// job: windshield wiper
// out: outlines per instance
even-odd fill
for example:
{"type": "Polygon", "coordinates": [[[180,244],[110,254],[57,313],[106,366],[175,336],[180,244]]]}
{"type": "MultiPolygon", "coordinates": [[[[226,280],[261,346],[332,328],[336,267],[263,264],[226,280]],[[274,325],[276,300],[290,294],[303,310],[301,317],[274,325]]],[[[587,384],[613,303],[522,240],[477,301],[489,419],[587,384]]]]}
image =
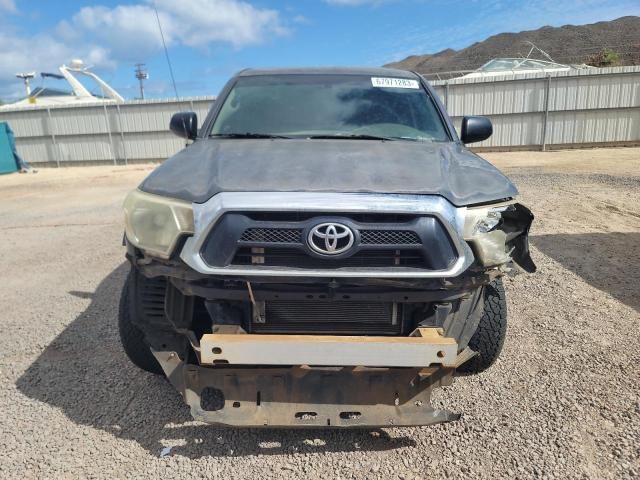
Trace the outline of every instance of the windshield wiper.
{"type": "Polygon", "coordinates": [[[248,132],[244,133],[228,133],[212,134],[208,137],[221,138],[232,138],[263,139],[291,139],[292,137],[281,135],[273,134],[255,133],[248,132]]]}
{"type": "Polygon", "coordinates": [[[374,135],[360,134],[326,134],[324,135],[312,135],[305,138],[312,139],[347,139],[370,140],[374,140],[391,141],[396,140],[392,137],[378,136],[374,135]]]}

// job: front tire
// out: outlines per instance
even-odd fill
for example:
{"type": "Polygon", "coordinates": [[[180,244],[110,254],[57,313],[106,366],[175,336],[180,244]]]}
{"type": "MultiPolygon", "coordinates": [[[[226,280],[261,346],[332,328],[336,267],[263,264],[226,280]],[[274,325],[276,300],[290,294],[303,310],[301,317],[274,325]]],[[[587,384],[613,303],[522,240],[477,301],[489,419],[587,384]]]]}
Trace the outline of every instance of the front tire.
{"type": "Polygon", "coordinates": [[[127,277],[120,299],[119,308],[118,325],[121,343],[126,354],[130,361],[139,368],[153,374],[163,374],[163,370],[153,355],[148,345],[144,340],[144,336],[141,330],[135,326],[133,320],[137,314],[136,302],[139,300],[136,296],[135,280],[136,271],[132,268],[127,277]]]}
{"type": "Polygon", "coordinates": [[[507,326],[507,314],[506,293],[501,279],[496,279],[486,286],[484,290],[484,311],[476,331],[470,340],[467,346],[479,354],[456,369],[460,373],[469,375],[481,373],[495,363],[503,347],[506,336],[507,326]]]}

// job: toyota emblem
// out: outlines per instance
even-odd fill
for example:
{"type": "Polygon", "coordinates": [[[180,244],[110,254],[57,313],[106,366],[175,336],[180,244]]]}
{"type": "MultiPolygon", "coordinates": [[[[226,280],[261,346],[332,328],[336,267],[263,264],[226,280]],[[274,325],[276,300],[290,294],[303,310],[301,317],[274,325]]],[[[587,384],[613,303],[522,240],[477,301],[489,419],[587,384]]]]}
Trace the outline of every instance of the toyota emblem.
{"type": "Polygon", "coordinates": [[[350,249],[353,245],[355,241],[355,237],[353,231],[347,226],[343,224],[330,222],[331,223],[322,223],[315,226],[309,231],[307,241],[310,248],[317,253],[324,255],[338,255],[350,249]]]}

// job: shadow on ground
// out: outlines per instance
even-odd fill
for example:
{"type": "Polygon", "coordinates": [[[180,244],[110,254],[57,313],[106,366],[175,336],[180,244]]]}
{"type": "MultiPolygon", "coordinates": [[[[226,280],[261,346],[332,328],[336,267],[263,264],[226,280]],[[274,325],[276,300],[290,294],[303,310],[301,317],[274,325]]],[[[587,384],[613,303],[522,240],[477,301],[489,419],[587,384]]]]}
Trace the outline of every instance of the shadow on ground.
{"type": "Polygon", "coordinates": [[[116,324],[118,299],[129,265],[122,264],[102,281],[94,293],[69,291],[70,295],[92,299],[89,307],[64,329],[17,381],[17,387],[24,395],[59,409],[74,423],[103,430],[123,439],[134,440],[156,457],[164,446],[173,446],[172,453],[193,458],[204,456],[236,456],[304,452],[351,451],[379,451],[417,445],[410,437],[391,437],[385,430],[347,430],[235,429],[220,428],[193,422],[188,409],[179,395],[164,378],[145,373],[130,364],[120,346],[116,324]]]}
{"type": "Polygon", "coordinates": [[[538,249],[584,279],[588,283],[600,290],[609,294],[625,304],[640,312],[640,233],[634,232],[627,233],[617,232],[610,233],[566,234],[544,235],[532,237],[531,242],[538,249]]]}

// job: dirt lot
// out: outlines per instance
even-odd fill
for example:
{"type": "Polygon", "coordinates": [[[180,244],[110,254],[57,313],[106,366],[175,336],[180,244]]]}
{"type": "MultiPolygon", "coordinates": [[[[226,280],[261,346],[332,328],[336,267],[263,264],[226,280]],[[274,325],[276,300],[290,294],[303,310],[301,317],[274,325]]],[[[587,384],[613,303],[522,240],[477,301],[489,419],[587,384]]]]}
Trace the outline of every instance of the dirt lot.
{"type": "Polygon", "coordinates": [[[463,415],[459,422],[427,428],[380,429],[349,431],[236,430],[216,428],[192,421],[177,392],[164,380],[140,371],[128,363],[118,341],[116,326],[117,302],[127,267],[123,257],[120,207],[124,194],[151,170],[152,166],[76,168],[0,177],[1,284],[0,313],[0,478],[264,478],[534,478],[571,478],[620,479],[640,476],[640,148],[541,153],[500,153],[485,156],[511,175],[522,191],[522,200],[538,215],[532,232],[533,254],[540,272],[507,280],[511,326],[503,355],[491,370],[474,378],[462,378],[438,394],[435,402],[463,415]],[[163,447],[173,447],[169,455],[159,458],[163,447]]]}

